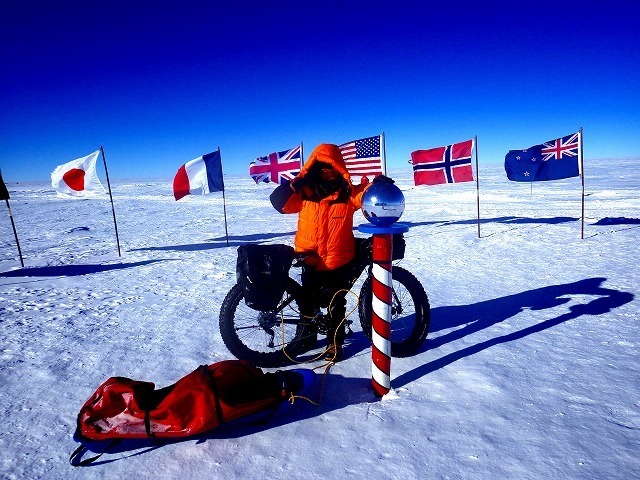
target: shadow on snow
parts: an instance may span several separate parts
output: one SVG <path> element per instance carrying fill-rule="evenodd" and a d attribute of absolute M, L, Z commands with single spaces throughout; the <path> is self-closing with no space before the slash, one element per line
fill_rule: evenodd
<path fill-rule="evenodd" d="M 129 251 L 194 251 L 209 250 L 228 247 L 236 247 L 248 243 L 254 243 L 277 238 L 294 236 L 296 232 L 282 232 L 280 233 L 264 233 L 232 236 L 228 237 L 229 245 L 227 245 L 227 237 L 222 236 L 214 238 L 206 242 L 193 244 L 160 246 L 156 247 L 146 247 L 130 249 Z M 559 224 L 579 221 L 579 218 L 567 217 L 558 217 L 538 218 L 506 216 L 479 220 L 481 224 L 499 223 L 506 224 Z M 468 225 L 477 224 L 477 219 L 470 219 L 466 220 L 446 221 L 405 222 L 409 227 L 426 226 Z M 640 219 L 623 218 L 603 218 L 592 225 L 600 225 L 640 224 Z M 354 230 L 358 231 L 358 226 L 354 226 Z"/>
<path fill-rule="evenodd" d="M 606 217 L 601 219 L 592 225 L 623 225 L 640 224 L 640 218 L 613 217 Z"/>
<path fill-rule="evenodd" d="M 436 348 L 482 330 L 514 316 L 527 309 L 534 310 L 544 310 L 568 303 L 573 295 L 587 295 L 599 297 L 586 303 L 570 306 L 568 312 L 514 332 L 487 340 L 458 350 L 403 374 L 391 381 L 394 388 L 406 385 L 434 371 L 451 364 L 460 359 L 480 352 L 495 345 L 520 339 L 531 334 L 537 333 L 584 315 L 598 315 L 603 314 L 632 301 L 635 296 L 630 293 L 602 287 L 605 278 L 591 278 L 571 283 L 544 287 L 527 291 L 521 293 L 468 305 L 460 306 L 439 307 L 432 310 L 431 332 L 457 327 L 460 328 L 432 339 L 428 338 L 423 345 L 419 353 Z"/>
<path fill-rule="evenodd" d="M 567 217 L 559 217 L 537 218 L 524 217 L 504 216 L 505 217 L 487 218 L 480 218 L 480 224 L 498 223 L 509 224 L 556 224 L 574 222 L 579 220 L 579 218 Z M 438 221 L 412 222 L 401 222 L 406 224 L 410 227 L 432 225 L 440 226 L 455 225 L 467 225 L 472 224 L 474 225 L 478 223 L 478 219 L 469 219 L 467 220 L 460 220 L 448 221 L 444 220 Z"/>
<path fill-rule="evenodd" d="M 228 236 L 229 245 L 225 244 L 228 238 L 223 236 L 214 238 L 204 243 L 136 248 L 129 251 L 196 251 L 223 248 L 229 246 L 236 247 L 248 243 L 259 242 L 276 238 L 293 236 L 297 232 L 282 232 L 280 233 L 265 233 L 244 235 Z M 499 223 L 506 224 L 557 224 L 575 222 L 580 220 L 579 218 L 567 217 L 558 217 L 538 218 L 506 216 L 479 220 L 481 224 Z M 424 226 L 471 225 L 477 224 L 477 219 L 467 219 L 469 220 L 410 222 L 402 222 L 411 227 Z M 593 224 L 595 225 L 640 224 L 640 219 L 628 218 L 604 218 Z M 354 226 L 354 230 L 358 231 L 358 226 Z"/>
<path fill-rule="evenodd" d="M 228 237 L 229 245 L 227 245 L 227 237 L 223 236 L 214 238 L 206 242 L 193 244 L 160 246 L 154 247 L 146 247 L 131 249 L 128 251 L 194 251 L 209 250 L 228 247 L 236 247 L 248 243 L 255 243 L 282 237 L 292 237 L 297 232 L 275 232 L 273 233 L 265 233 L 230 236 Z M 490 219 L 481 219 L 481 224 L 496 223 L 521 224 L 558 224 L 578 221 L 578 218 L 566 217 L 537 218 L 517 217 L 507 216 Z M 410 227 L 433 225 L 438 226 L 476 224 L 478 219 L 472 219 L 468 220 L 448 221 L 404 222 Z M 353 230 L 357 231 L 359 226 L 354 226 Z"/>
<path fill-rule="evenodd" d="M 86 275 L 113 270 L 117 270 L 141 266 L 159 262 L 165 260 L 148 260 L 144 261 L 104 265 L 100 264 L 72 265 L 53 266 L 43 267 L 28 267 L 6 272 L 0 272 L 0 277 L 53 277 L 76 276 Z"/>
<path fill-rule="evenodd" d="M 205 243 L 190 244 L 182 245 L 175 245 L 155 247 L 147 247 L 132 249 L 129 251 L 195 251 L 215 249 L 229 247 L 235 247 L 249 243 L 253 243 L 276 238 L 291 236 L 296 232 L 283 232 L 281 233 L 267 233 L 232 236 L 228 236 L 229 244 L 227 246 L 227 237 L 224 236 L 211 239 Z"/>
<path fill-rule="evenodd" d="M 460 359 L 482 351 L 495 345 L 512 341 L 540 332 L 584 315 L 598 315 L 606 313 L 633 300 L 633 294 L 603 287 L 604 278 L 591 278 L 571 283 L 544 287 L 469 305 L 437 307 L 432 310 L 431 332 L 435 332 L 457 327 L 461 328 L 432 339 L 428 339 L 418 353 L 434 350 L 441 346 L 482 330 L 527 310 L 544 310 L 568 303 L 573 295 L 598 297 L 586 303 L 570 306 L 568 312 L 512 333 L 496 337 L 462 349 L 427 363 L 392 379 L 392 387 L 397 388 L 407 385 L 434 371 L 451 364 Z M 285 415 L 272 416 L 263 413 L 262 417 L 252 416 L 224 425 L 202 435 L 184 438 L 159 440 L 126 440 L 108 449 L 108 453 L 131 452 L 123 457 L 109 458 L 92 463 L 88 466 L 95 466 L 142 454 L 168 444 L 189 441 L 201 443 L 211 440 L 238 438 L 290 423 L 314 417 L 352 405 L 365 405 L 379 402 L 372 393 L 370 378 L 348 377 L 332 374 L 326 383 L 318 378 L 314 387 L 316 392 L 311 393 L 311 399 L 318 402 L 321 391 L 323 401 L 320 409 L 302 400 L 297 400 Z M 369 344 L 362 332 L 356 332 L 345 347 L 348 358 L 368 348 Z M 89 451 L 97 453 L 104 451 L 109 442 L 91 442 L 86 445 Z"/>

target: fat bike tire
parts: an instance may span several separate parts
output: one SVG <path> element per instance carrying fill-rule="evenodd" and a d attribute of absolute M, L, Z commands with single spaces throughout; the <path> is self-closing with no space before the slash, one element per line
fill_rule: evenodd
<path fill-rule="evenodd" d="M 412 273 L 401 267 L 394 266 L 392 270 L 393 286 L 392 301 L 391 336 L 391 357 L 406 357 L 414 354 L 426 339 L 430 326 L 430 306 L 428 297 L 422 285 Z M 360 291 L 359 318 L 362 329 L 368 339 L 372 340 L 372 279 L 370 275 L 364 282 Z"/>
<path fill-rule="evenodd" d="M 245 360 L 259 367 L 279 367 L 292 364 L 292 359 L 303 350 L 303 342 L 308 330 L 306 326 L 300 323 L 300 317 L 298 303 L 294 297 L 290 302 L 282 302 L 274 311 L 260 311 L 252 309 L 245 304 L 243 290 L 237 283 L 228 293 L 222 303 L 220 313 L 219 322 L 220 334 L 225 345 L 236 358 Z M 282 299 L 290 297 L 293 291 L 297 291 L 294 285 L 289 285 Z"/>

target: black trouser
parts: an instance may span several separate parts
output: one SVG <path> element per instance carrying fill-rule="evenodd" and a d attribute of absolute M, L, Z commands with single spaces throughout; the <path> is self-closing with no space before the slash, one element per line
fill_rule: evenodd
<path fill-rule="evenodd" d="M 339 345 L 343 344 L 345 336 L 345 323 L 346 307 L 346 294 L 350 287 L 351 276 L 353 271 L 351 263 L 333 270 L 319 271 L 311 267 L 303 266 L 301 279 L 303 288 L 303 303 L 300 307 L 303 315 L 309 316 L 313 314 L 313 306 L 328 307 L 331 319 L 327 336 L 328 344 L 333 344 L 334 340 Z"/>

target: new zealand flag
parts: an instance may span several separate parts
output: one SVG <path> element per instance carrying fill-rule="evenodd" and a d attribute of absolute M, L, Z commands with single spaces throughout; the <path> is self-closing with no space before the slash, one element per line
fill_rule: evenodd
<path fill-rule="evenodd" d="M 580 133 L 576 133 L 522 150 L 510 150 L 505 157 L 505 169 L 508 179 L 512 181 L 525 182 L 544 181 L 575 177 L 580 175 L 579 155 L 581 138 Z"/>

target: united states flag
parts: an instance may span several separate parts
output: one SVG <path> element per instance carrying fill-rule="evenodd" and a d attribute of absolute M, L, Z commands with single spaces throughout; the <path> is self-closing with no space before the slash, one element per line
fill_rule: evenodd
<path fill-rule="evenodd" d="M 355 177 L 370 176 L 374 177 L 383 174 L 383 169 L 381 151 L 382 136 L 377 136 L 365 138 L 348 142 L 339 146 L 343 156 L 347 170 L 353 181 Z"/>
<path fill-rule="evenodd" d="M 473 139 L 443 147 L 439 147 L 427 150 L 418 150 L 411 153 L 414 175 L 414 179 L 415 185 L 432 185 L 446 183 L 457 183 L 470 181 L 474 181 L 471 163 L 471 157 L 473 146 Z"/>
<path fill-rule="evenodd" d="M 301 145 L 289 150 L 271 153 L 267 156 L 258 158 L 250 164 L 250 174 L 256 183 L 264 182 L 267 183 L 271 182 L 280 184 L 295 177 L 300 172 L 301 166 Z"/>

